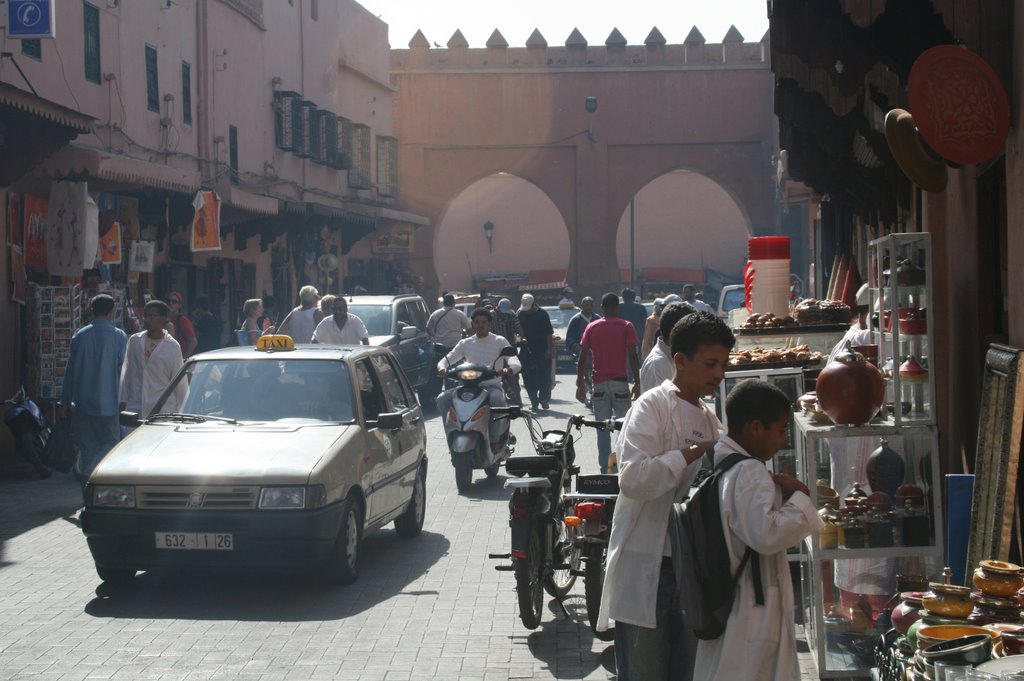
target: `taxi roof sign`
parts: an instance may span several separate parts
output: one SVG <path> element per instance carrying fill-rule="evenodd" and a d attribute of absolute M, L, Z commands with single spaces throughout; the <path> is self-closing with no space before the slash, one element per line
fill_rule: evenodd
<path fill-rule="evenodd" d="M 287 335 L 263 335 L 258 339 L 255 350 L 268 352 L 285 351 L 290 351 L 295 350 L 295 344 L 293 339 Z"/>

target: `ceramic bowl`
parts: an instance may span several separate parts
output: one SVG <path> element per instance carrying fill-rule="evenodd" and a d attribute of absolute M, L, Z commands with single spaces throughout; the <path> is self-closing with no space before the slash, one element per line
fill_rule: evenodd
<path fill-rule="evenodd" d="M 1007 655 L 1017 655 L 1024 654 L 1024 627 L 1017 627 L 1013 628 L 1001 628 L 1001 632 L 1004 650 Z"/>
<path fill-rule="evenodd" d="M 977 634 L 985 634 L 994 640 L 1000 638 L 1000 633 L 982 627 L 964 624 L 966 625 L 938 625 L 924 626 L 917 630 L 916 635 L 918 649 L 923 649 L 934 644 L 949 640 Z"/>
<path fill-rule="evenodd" d="M 933 665 L 938 660 L 951 663 L 977 665 L 991 658 L 993 640 L 988 632 L 950 639 L 931 645 L 919 651 L 922 658 Z"/>

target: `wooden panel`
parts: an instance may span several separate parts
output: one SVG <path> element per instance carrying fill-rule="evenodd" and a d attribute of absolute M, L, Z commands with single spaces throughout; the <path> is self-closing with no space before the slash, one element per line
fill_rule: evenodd
<path fill-rule="evenodd" d="M 1022 420 L 1024 416 L 1024 381 L 1020 371 L 1020 350 L 1008 346 L 992 344 L 987 354 L 983 382 L 971 520 L 971 526 L 965 575 L 971 575 L 979 561 L 987 559 L 1008 560 L 1014 526 L 1017 482 L 1021 443 Z"/>

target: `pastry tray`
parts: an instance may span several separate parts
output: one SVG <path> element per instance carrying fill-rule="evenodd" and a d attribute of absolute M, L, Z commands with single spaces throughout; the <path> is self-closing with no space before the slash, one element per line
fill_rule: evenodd
<path fill-rule="evenodd" d="M 824 366 L 825 358 L 817 360 L 792 361 L 754 362 L 749 362 L 741 364 L 730 364 L 726 366 L 725 371 L 755 371 L 771 369 L 793 368 L 812 369 Z"/>
<path fill-rule="evenodd" d="M 850 323 L 841 323 L 837 324 L 803 325 L 794 325 L 778 327 L 746 328 L 741 327 L 734 330 L 734 334 L 745 336 L 777 336 L 781 335 L 796 336 L 811 333 L 843 333 L 850 328 Z"/>

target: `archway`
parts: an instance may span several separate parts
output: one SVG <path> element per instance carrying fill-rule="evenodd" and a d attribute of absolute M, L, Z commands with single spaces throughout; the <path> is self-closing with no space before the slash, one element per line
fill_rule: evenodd
<path fill-rule="evenodd" d="M 647 184 L 634 196 L 633 223 L 635 271 L 648 280 L 708 281 L 739 278 L 746 259 L 747 238 L 751 235 L 751 226 L 737 202 L 724 188 L 713 180 L 697 172 L 681 169 L 661 175 Z M 628 281 L 630 266 L 630 210 L 628 206 L 619 220 L 616 242 L 617 263 Z"/>
<path fill-rule="evenodd" d="M 569 236 L 563 218 L 550 198 L 535 185 L 519 177 L 506 173 L 499 173 L 478 180 L 461 191 L 448 207 L 439 223 L 434 243 L 433 257 L 440 290 L 469 291 L 474 290 L 474 277 L 549 272 L 559 279 L 563 277 L 569 260 Z M 483 225 L 488 222 L 493 225 L 489 242 Z"/>

